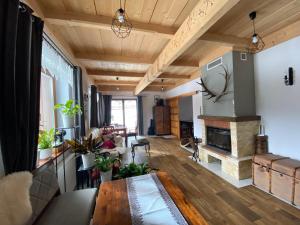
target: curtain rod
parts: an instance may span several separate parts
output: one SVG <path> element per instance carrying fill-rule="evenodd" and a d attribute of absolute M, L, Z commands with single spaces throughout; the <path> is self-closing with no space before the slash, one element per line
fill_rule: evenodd
<path fill-rule="evenodd" d="M 43 36 L 45 41 L 54 48 L 54 49 L 65 61 L 66 62 L 72 66 L 72 67 L 76 67 L 74 65 L 62 51 L 62 49 L 61 51 L 58 47 L 45 32 L 43 32 Z"/>

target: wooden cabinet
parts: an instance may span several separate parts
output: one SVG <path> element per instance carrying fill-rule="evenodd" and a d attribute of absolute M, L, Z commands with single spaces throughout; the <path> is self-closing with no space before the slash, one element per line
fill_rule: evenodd
<path fill-rule="evenodd" d="M 155 125 L 155 131 L 156 135 L 163 135 L 170 134 L 170 108 L 167 106 L 154 106 L 153 109 L 153 117 Z"/>
<path fill-rule="evenodd" d="M 170 126 L 171 131 L 170 131 L 172 135 L 175 135 L 179 140 L 180 138 L 180 130 L 179 113 L 179 97 L 175 97 L 167 100 L 167 104 L 170 108 Z"/>

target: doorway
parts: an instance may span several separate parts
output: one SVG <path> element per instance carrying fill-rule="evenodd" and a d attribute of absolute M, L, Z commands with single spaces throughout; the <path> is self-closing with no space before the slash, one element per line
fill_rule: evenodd
<path fill-rule="evenodd" d="M 128 132 L 132 132 L 136 131 L 137 125 L 137 103 L 136 99 L 113 99 L 111 105 L 111 124 L 117 126 L 124 126 L 126 127 Z"/>

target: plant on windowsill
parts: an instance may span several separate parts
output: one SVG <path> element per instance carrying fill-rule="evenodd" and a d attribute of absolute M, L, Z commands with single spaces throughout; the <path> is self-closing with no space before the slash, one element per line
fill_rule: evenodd
<path fill-rule="evenodd" d="M 112 172 L 113 166 L 116 161 L 118 161 L 118 159 L 112 159 L 111 157 L 107 156 L 97 156 L 95 160 L 95 166 L 98 170 L 99 168 L 101 178 L 101 182 L 111 181 L 112 179 Z"/>
<path fill-rule="evenodd" d="M 39 155 L 39 159 L 43 160 L 44 159 L 50 158 L 52 154 L 52 149 L 53 145 L 54 137 L 55 130 L 53 129 L 48 130 L 50 131 L 40 131 L 39 134 L 38 143 Z"/>
<path fill-rule="evenodd" d="M 157 169 L 154 169 L 150 167 L 148 167 L 150 166 L 146 163 L 139 164 L 131 163 L 128 165 L 123 166 L 125 167 L 121 167 L 118 173 L 115 177 L 117 179 L 121 179 L 129 177 L 144 175 L 154 171 L 157 171 Z"/>
<path fill-rule="evenodd" d="M 77 115 L 82 113 L 80 105 L 76 104 L 75 103 L 73 100 L 69 100 L 64 104 L 56 104 L 54 107 L 55 111 L 57 109 L 61 109 L 61 112 L 63 116 L 63 123 L 65 128 L 67 128 L 74 127 L 75 117 Z"/>
<path fill-rule="evenodd" d="M 89 168 L 95 165 L 95 154 L 93 150 L 92 143 L 92 139 L 91 141 L 92 136 L 91 136 L 87 139 L 81 141 L 83 142 L 79 142 L 78 140 L 66 140 L 67 144 L 71 146 L 72 151 L 76 153 L 81 154 L 83 165 L 84 168 Z"/>

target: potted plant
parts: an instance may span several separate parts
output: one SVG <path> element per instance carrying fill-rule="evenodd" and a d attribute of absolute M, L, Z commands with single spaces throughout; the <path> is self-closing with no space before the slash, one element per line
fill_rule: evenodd
<path fill-rule="evenodd" d="M 118 173 L 115 177 L 115 178 L 119 179 L 136 176 L 147 174 L 151 172 L 152 171 L 156 170 L 149 167 L 148 164 L 144 163 L 140 164 L 131 163 L 128 165 L 123 166 L 125 167 L 121 167 Z"/>
<path fill-rule="evenodd" d="M 93 151 L 92 152 L 92 147 L 90 142 L 91 140 L 87 139 L 89 140 L 83 140 L 81 144 L 78 140 L 66 140 L 66 141 L 72 148 L 73 152 L 75 152 L 81 154 L 83 165 L 84 168 L 89 168 L 95 165 L 95 155 Z"/>
<path fill-rule="evenodd" d="M 49 131 L 40 131 L 38 140 L 39 158 L 40 159 L 46 159 L 50 157 L 51 157 L 52 153 L 52 148 L 54 139 L 54 135 L 55 131 L 54 129 L 50 129 Z"/>
<path fill-rule="evenodd" d="M 111 181 L 112 179 L 112 169 L 114 162 L 115 161 L 108 156 L 107 157 L 103 156 L 98 156 L 95 160 L 95 167 L 99 169 L 101 178 L 101 182 Z"/>
<path fill-rule="evenodd" d="M 74 127 L 75 120 L 75 116 L 78 114 L 82 114 L 80 113 L 82 112 L 80 106 L 81 105 L 75 104 L 73 100 L 69 100 L 64 104 L 56 104 L 54 107 L 54 109 L 61 109 L 63 121 L 64 127 L 68 128 L 73 127 Z"/>

